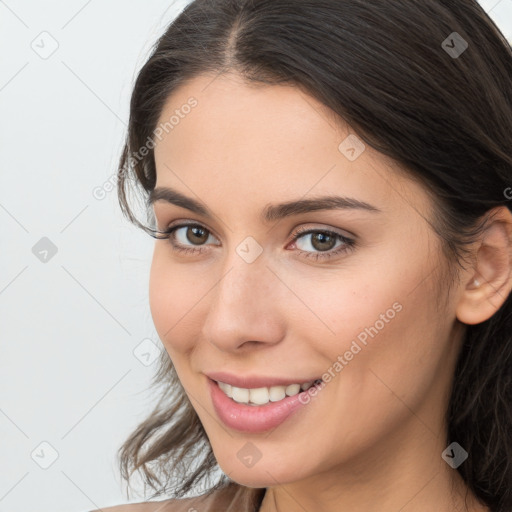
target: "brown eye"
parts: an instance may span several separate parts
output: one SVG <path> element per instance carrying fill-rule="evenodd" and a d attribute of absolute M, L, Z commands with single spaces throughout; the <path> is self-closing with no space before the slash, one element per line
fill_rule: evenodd
<path fill-rule="evenodd" d="M 326 260 L 342 254 L 347 253 L 355 248 L 356 241 L 341 234 L 333 231 L 318 229 L 300 229 L 295 234 L 293 241 L 298 246 L 299 252 L 304 258 L 313 258 L 317 260 Z M 207 244 L 209 237 L 215 238 L 208 229 L 199 224 L 191 223 L 172 226 L 163 232 L 159 232 L 162 236 L 157 239 L 168 239 L 173 250 L 180 253 L 199 254 L 208 251 Z M 302 239 L 306 240 L 309 236 L 310 242 L 305 247 L 301 247 L 302 243 Z M 214 245 L 220 245 L 220 243 L 214 243 Z M 337 241 L 341 244 L 336 246 Z"/>
<path fill-rule="evenodd" d="M 345 236 L 339 233 L 327 230 L 315 229 L 300 229 L 295 233 L 294 240 L 295 244 L 304 257 L 309 258 L 313 258 L 317 260 L 332 258 L 347 252 L 355 248 L 356 242 L 352 239 Z M 309 239 L 309 243 L 302 244 L 302 239 L 307 240 Z M 342 242 L 337 248 L 336 241 Z"/>
<path fill-rule="evenodd" d="M 209 236 L 208 230 L 199 226 L 183 226 L 186 230 L 186 236 L 187 240 L 194 244 L 200 244 L 206 242 Z"/>
<path fill-rule="evenodd" d="M 207 242 L 210 236 L 214 238 L 210 231 L 204 227 L 198 224 L 192 224 L 184 224 L 172 226 L 159 233 L 164 236 L 156 237 L 157 239 L 168 239 L 173 251 L 184 253 L 196 253 L 198 254 L 208 250 L 206 242 Z"/>
<path fill-rule="evenodd" d="M 311 239 L 311 245 L 316 249 L 320 251 L 326 251 L 331 249 L 335 246 L 336 242 L 336 238 L 328 234 L 322 232 L 314 233 Z"/>
<path fill-rule="evenodd" d="M 297 233 L 295 237 L 296 245 L 302 250 L 309 249 L 313 249 L 317 251 L 323 252 L 331 250 L 335 247 L 337 241 L 340 239 L 345 242 L 350 241 L 339 234 L 327 231 L 315 230 L 310 230 Z M 297 240 L 302 243 L 298 245 Z M 310 243 L 305 243 L 307 241 Z"/>

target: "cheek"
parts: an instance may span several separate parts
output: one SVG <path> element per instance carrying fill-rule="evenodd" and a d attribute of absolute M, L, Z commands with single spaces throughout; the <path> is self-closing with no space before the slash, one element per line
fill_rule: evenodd
<path fill-rule="evenodd" d="M 407 416 L 411 410 L 416 411 L 437 386 L 436 381 L 443 378 L 446 352 L 449 342 L 445 325 L 440 324 L 436 315 L 436 296 L 426 283 L 418 286 L 423 275 L 422 268 L 410 269 L 410 276 L 404 276 L 402 272 L 387 270 L 386 280 L 374 281 L 371 286 L 351 294 L 351 299 L 343 303 L 344 310 L 341 314 L 346 323 L 337 329 L 336 350 L 330 352 L 332 362 L 341 355 L 342 359 L 331 366 L 337 405 L 341 411 L 355 418 L 366 417 L 368 424 L 386 422 L 389 428 L 397 421 Z"/>
<path fill-rule="evenodd" d="M 156 243 L 150 270 L 149 287 L 149 301 L 152 318 L 159 337 L 171 356 L 174 351 L 183 352 L 191 348 L 186 341 L 194 338 L 186 334 L 197 327 L 197 322 L 193 322 L 194 314 L 197 314 L 198 302 L 203 295 L 207 292 L 206 287 L 203 291 L 200 286 L 201 280 L 196 276 L 188 274 L 180 265 L 172 263 L 166 255 L 165 246 L 159 245 L 167 242 L 163 241 Z"/>
<path fill-rule="evenodd" d="M 312 273 L 308 276 L 285 276 L 288 282 L 294 282 L 294 295 L 290 294 L 289 304 L 296 308 L 294 315 L 295 320 L 293 328 L 299 338 L 307 338 L 308 344 L 326 354 L 334 361 L 336 357 L 351 348 L 352 342 L 356 342 L 362 347 L 369 347 L 375 344 L 377 339 L 385 337 L 392 324 L 400 323 L 403 309 L 404 289 L 404 279 L 396 279 L 392 277 L 393 269 L 386 265 L 368 265 L 360 262 L 348 268 Z M 359 349 L 355 345 L 354 352 Z"/>
<path fill-rule="evenodd" d="M 445 327 L 440 324 L 435 307 L 437 298 L 429 280 L 424 279 L 432 269 L 425 252 L 421 254 L 409 254 L 407 261 L 396 251 L 390 251 L 390 258 L 384 258 L 381 251 L 379 261 L 359 261 L 351 268 L 340 273 L 336 272 L 296 281 L 294 291 L 308 306 L 309 311 L 302 307 L 302 316 L 296 314 L 297 322 L 294 328 L 297 337 L 304 340 L 312 350 L 322 354 L 325 366 L 323 370 L 331 375 L 331 382 L 343 373 L 344 385 L 353 390 L 361 397 L 362 391 L 381 387 L 383 393 L 390 393 L 375 375 L 379 376 L 394 390 L 400 393 L 407 388 L 424 388 L 433 376 L 442 359 L 446 345 Z"/>

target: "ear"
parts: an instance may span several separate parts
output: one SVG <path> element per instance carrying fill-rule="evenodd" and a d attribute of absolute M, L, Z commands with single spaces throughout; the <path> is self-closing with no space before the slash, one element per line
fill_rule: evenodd
<path fill-rule="evenodd" d="M 469 277 L 466 281 L 456 308 L 456 315 L 459 321 L 466 324 L 478 324 L 487 320 L 502 306 L 512 289 L 512 215 L 508 207 L 502 206 L 492 210 L 487 214 L 488 224 L 479 241 L 476 245 L 476 257 L 474 265 L 468 272 Z"/>

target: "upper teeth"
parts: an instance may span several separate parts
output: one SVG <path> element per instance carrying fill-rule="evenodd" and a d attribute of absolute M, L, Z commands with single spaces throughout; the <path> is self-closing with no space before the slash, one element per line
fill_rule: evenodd
<path fill-rule="evenodd" d="M 237 402 L 252 405 L 263 405 L 268 403 L 269 401 L 274 402 L 281 400 L 287 396 L 293 396 L 299 393 L 301 389 L 305 391 L 314 384 L 315 380 L 300 384 L 291 384 L 287 386 L 274 386 L 249 389 L 236 387 L 219 381 L 218 384 L 221 390 L 229 397 Z"/>

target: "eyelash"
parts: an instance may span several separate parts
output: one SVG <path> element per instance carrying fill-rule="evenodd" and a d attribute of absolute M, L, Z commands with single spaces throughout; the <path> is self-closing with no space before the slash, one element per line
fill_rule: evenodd
<path fill-rule="evenodd" d="M 317 253 L 299 250 L 299 253 L 303 254 L 305 258 L 312 258 L 316 261 L 321 260 L 325 261 L 347 252 L 351 251 L 356 247 L 356 242 L 352 239 L 333 231 L 327 230 L 317 229 L 299 228 L 295 233 L 292 242 L 294 242 L 308 234 L 320 233 L 335 237 L 344 243 L 339 248 Z M 195 248 L 187 247 L 175 242 L 174 232 L 178 229 L 185 227 L 197 227 L 211 234 L 211 231 L 197 223 L 185 223 L 171 226 L 164 231 L 156 231 L 160 234 L 165 236 L 154 237 L 158 239 L 168 239 L 173 251 L 180 253 L 193 253 L 200 254 L 206 250 L 203 245 Z"/>

